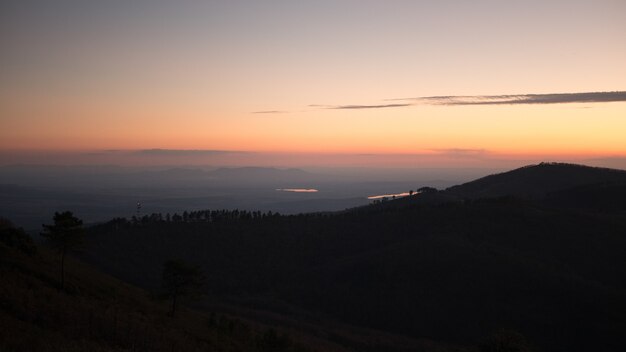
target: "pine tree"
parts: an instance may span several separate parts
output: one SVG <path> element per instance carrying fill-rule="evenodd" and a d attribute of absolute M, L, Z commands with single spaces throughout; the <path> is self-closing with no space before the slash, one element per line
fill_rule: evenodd
<path fill-rule="evenodd" d="M 44 230 L 41 234 L 53 248 L 54 248 L 60 253 L 61 257 L 60 288 L 64 290 L 65 280 L 65 258 L 67 253 L 79 247 L 82 243 L 84 235 L 83 222 L 72 214 L 69 210 L 61 213 L 56 212 L 53 218 L 54 224 L 52 225 L 43 225 Z"/>

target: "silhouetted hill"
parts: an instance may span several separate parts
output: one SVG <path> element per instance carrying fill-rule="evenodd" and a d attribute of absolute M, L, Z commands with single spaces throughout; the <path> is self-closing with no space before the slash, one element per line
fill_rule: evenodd
<path fill-rule="evenodd" d="M 589 184 L 566 189 L 549 193 L 545 196 L 544 203 L 551 206 L 565 208 L 575 208 L 607 212 L 622 211 L 626 211 L 626 183 L 600 183 L 598 184 Z"/>
<path fill-rule="evenodd" d="M 176 220 L 166 221 L 156 216 L 135 223 L 120 219 L 91 229 L 87 259 L 109 272 L 149 288 L 158 284 L 158 264 L 169 257 L 181 257 L 201 264 L 208 276 L 210 291 L 215 297 L 254 309 L 273 311 L 279 301 L 283 306 L 281 312 L 300 320 L 304 316 L 322 316 L 326 319 L 385 332 L 476 347 L 487 334 L 504 328 L 522 333 L 538 351 L 618 351 L 622 347 L 626 326 L 626 215 L 623 211 L 597 212 L 613 198 L 608 197 L 625 176 L 623 171 L 558 164 L 542 164 L 488 177 L 442 192 L 432 192 L 337 213 L 307 214 L 292 216 L 240 211 L 192 212 Z M 573 194 L 579 203 L 574 207 L 568 206 L 567 194 Z M 479 198 L 462 200 L 461 194 Z"/>
<path fill-rule="evenodd" d="M 68 258 L 66 264 L 66 286 L 61 290 L 58 281 L 59 255 L 45 247 L 37 247 L 29 236 L 6 220 L 0 217 L 0 352 L 77 351 L 159 351 L 176 352 L 199 351 L 302 352 L 326 351 L 345 352 L 349 350 L 323 336 L 290 334 L 293 330 L 288 327 L 284 328 L 239 318 L 229 314 L 210 312 L 201 312 L 184 307 L 178 310 L 175 317 L 168 316 L 169 302 L 158 299 L 157 291 L 148 292 L 118 280 L 91 267 L 74 258 Z M 350 339 L 357 334 L 346 334 Z M 432 351 L 443 351 L 443 349 L 428 349 Z M 344 339 L 346 335 L 337 335 Z"/>
<path fill-rule="evenodd" d="M 124 283 L 74 260 L 69 260 L 67 275 L 68 284 L 63 291 L 58 288 L 58 256 L 45 248 L 36 248 L 30 238 L 23 231 L 14 228 L 4 220 L 0 220 L 0 350 L 9 352 L 14 351 L 115 351 L 129 350 L 148 351 L 180 351 L 231 350 L 229 345 L 243 347 L 246 343 L 230 336 L 218 336 L 218 329 L 207 326 L 208 317 L 189 311 L 183 311 L 178 319 L 172 319 L 166 316 L 167 309 L 161 302 L 151 299 L 147 292 Z"/>
<path fill-rule="evenodd" d="M 540 163 L 542 164 L 528 166 L 502 173 L 488 176 L 460 185 L 451 187 L 446 190 L 447 194 L 464 198 L 485 198 L 509 195 L 534 198 L 546 196 L 548 193 L 584 185 L 606 183 L 617 183 L 626 184 L 626 171 L 620 170 L 561 163 Z"/>

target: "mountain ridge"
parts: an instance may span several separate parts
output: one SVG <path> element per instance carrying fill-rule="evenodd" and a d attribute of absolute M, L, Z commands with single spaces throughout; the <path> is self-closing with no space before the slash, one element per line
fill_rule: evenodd
<path fill-rule="evenodd" d="M 544 162 L 539 164 L 529 165 L 505 172 L 486 176 L 460 185 L 449 187 L 444 191 L 448 194 L 464 198 L 495 197 L 509 195 L 528 197 L 542 197 L 548 193 L 587 184 L 602 183 L 626 183 L 626 171 L 622 170 L 565 163 Z"/>

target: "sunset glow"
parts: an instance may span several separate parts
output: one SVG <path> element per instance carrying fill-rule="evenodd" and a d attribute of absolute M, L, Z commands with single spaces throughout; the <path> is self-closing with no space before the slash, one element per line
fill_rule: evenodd
<path fill-rule="evenodd" d="M 626 7 L 622 1 L 562 1 L 507 4 L 491 1 L 465 2 L 373 2 L 365 6 L 355 1 L 270 4 L 220 2 L 149 6 L 147 1 L 130 5 L 60 4 L 14 4 L 2 10 L 2 45 L 3 78 L 0 84 L 0 163 L 30 163 L 47 153 L 63 154 L 65 163 L 90 163 L 79 155 L 107 152 L 106 163 L 126 163 L 127 159 L 115 157 L 109 151 L 140 151 L 145 149 L 235 151 L 248 155 L 195 158 L 189 162 L 213 164 L 321 164 L 401 164 L 413 159 L 413 165 L 468 165 L 501 159 L 520 160 L 626 157 L 626 41 Z M 386 155 L 363 162 L 362 154 Z"/>

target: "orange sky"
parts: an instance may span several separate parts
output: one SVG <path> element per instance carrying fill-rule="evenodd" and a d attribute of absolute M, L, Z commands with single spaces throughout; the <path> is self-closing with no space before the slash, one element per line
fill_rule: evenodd
<path fill-rule="evenodd" d="M 219 1 L 203 5 L 186 1 L 175 7 L 143 1 L 133 5 L 86 5 L 54 8 L 44 3 L 4 9 L 2 33 L 0 38 L 3 79 L 0 88 L 0 162 L 17 162 L 24 151 L 73 151 L 163 149 L 248 151 L 266 153 L 305 153 L 309 155 L 358 154 L 449 155 L 441 151 L 459 150 L 474 151 L 504 158 L 551 158 L 626 157 L 626 99 L 621 97 L 612 102 L 576 101 L 525 104 L 446 105 L 394 99 L 445 95 L 464 96 L 606 92 L 623 92 L 626 80 L 626 7 L 622 1 L 586 1 L 530 1 L 523 6 L 491 1 L 464 2 L 444 1 L 438 4 L 400 1 L 393 3 L 347 1 L 312 4 L 235 4 Z M 389 104 L 411 104 L 407 106 L 370 108 Z M 455 163 L 441 156 L 439 164 Z M 362 108 L 339 108 L 355 104 Z"/>

